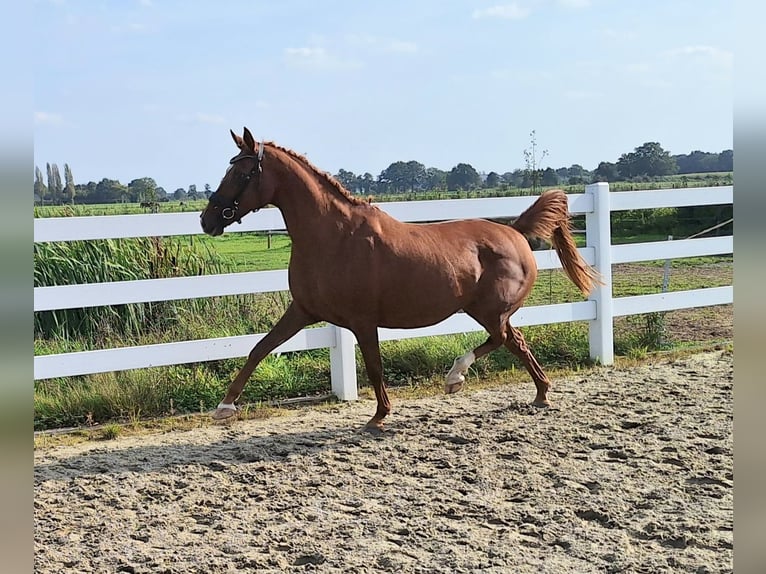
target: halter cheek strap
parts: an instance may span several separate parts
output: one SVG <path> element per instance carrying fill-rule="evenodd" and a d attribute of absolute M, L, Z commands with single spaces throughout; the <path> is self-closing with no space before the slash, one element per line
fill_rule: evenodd
<path fill-rule="evenodd" d="M 239 199 L 249 186 L 251 178 L 255 178 L 257 192 L 260 182 L 260 177 L 262 170 L 262 160 L 264 156 L 265 148 L 264 141 L 259 142 L 257 155 L 241 155 L 231 159 L 229 164 L 233 164 L 244 159 L 256 159 L 256 164 L 247 174 L 239 176 L 243 179 L 241 188 L 231 200 L 222 197 L 216 192 L 210 196 L 209 201 L 221 209 L 221 217 L 226 221 L 234 219 L 241 224 L 241 217 L 236 218 L 239 204 Z M 258 209 L 253 210 L 258 212 Z"/>

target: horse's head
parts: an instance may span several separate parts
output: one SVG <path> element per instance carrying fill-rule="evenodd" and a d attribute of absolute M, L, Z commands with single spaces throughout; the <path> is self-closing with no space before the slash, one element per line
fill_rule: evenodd
<path fill-rule="evenodd" d="M 199 216 L 204 233 L 214 236 L 222 234 L 225 227 L 236 221 L 241 223 L 241 218 L 252 211 L 256 211 L 270 202 L 272 193 L 267 191 L 269 186 L 262 182 L 262 163 L 264 156 L 264 146 L 262 142 L 257 146 L 250 131 L 245 126 L 243 137 L 238 136 L 233 131 L 229 131 L 240 152 L 230 160 L 230 164 L 217 189 L 210 197 L 208 204 Z"/>

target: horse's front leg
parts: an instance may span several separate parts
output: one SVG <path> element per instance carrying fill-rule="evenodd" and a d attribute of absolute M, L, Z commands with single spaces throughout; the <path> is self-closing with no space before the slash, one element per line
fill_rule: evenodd
<path fill-rule="evenodd" d="M 376 413 L 366 425 L 366 429 L 374 431 L 383 431 L 383 419 L 391 412 L 391 405 L 383 378 L 383 371 L 377 329 L 374 325 L 372 328 L 352 329 L 357 339 L 364 361 L 368 378 L 374 389 L 377 402 Z"/>
<path fill-rule="evenodd" d="M 293 301 L 282 317 L 266 336 L 261 339 L 251 351 L 245 364 L 230 385 L 225 397 L 212 414 L 212 418 L 220 420 L 233 416 L 236 412 L 235 402 L 240 396 L 250 376 L 259 363 L 272 351 L 278 346 L 288 340 L 300 330 L 317 321 L 304 311 Z"/>

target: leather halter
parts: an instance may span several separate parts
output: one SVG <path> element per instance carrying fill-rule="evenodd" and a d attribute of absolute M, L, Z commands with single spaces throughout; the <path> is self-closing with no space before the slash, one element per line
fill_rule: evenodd
<path fill-rule="evenodd" d="M 214 192 L 209 198 L 210 203 L 220 208 L 221 217 L 226 221 L 234 219 L 237 223 L 241 223 L 241 216 L 237 217 L 239 203 L 239 199 L 249 186 L 251 179 L 255 179 L 256 193 L 260 184 L 260 178 L 262 171 L 262 161 L 264 154 L 264 144 L 261 140 L 257 155 L 238 155 L 231 159 L 229 163 L 232 164 L 244 159 L 256 159 L 256 164 L 247 174 L 235 173 L 240 179 L 240 187 L 238 191 L 231 199 L 220 196 L 218 192 Z M 258 211 L 257 208 L 252 211 Z"/>

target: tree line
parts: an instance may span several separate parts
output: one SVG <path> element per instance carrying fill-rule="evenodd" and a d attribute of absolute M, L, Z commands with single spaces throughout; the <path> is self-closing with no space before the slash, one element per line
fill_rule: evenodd
<path fill-rule="evenodd" d="M 480 173 L 468 163 L 459 163 L 448 171 L 426 166 L 418 161 L 397 161 L 391 164 L 376 177 L 369 172 L 359 175 L 341 168 L 334 177 L 347 189 L 355 194 L 374 195 L 438 190 L 467 191 L 479 189 L 520 189 L 585 184 L 600 181 L 647 181 L 671 175 L 733 171 L 733 150 L 725 150 L 719 153 L 704 152 L 697 150 L 688 154 L 672 155 L 657 142 L 647 142 L 628 153 L 622 154 L 616 162 L 601 162 L 592 172 L 577 164 L 556 169 L 540 167 L 535 150 L 536 143 L 532 132 L 532 152 L 525 151 L 527 168 L 504 172 Z M 39 168 L 35 166 L 34 199 L 36 204 L 145 202 L 205 199 L 212 193 L 209 183 L 200 191 L 195 184 L 169 192 L 158 186 L 152 177 L 137 178 L 126 184 L 108 178 L 85 184 L 75 184 L 69 164 L 64 164 L 64 182 L 57 165 L 48 163 L 46 167 L 46 179 Z"/>

